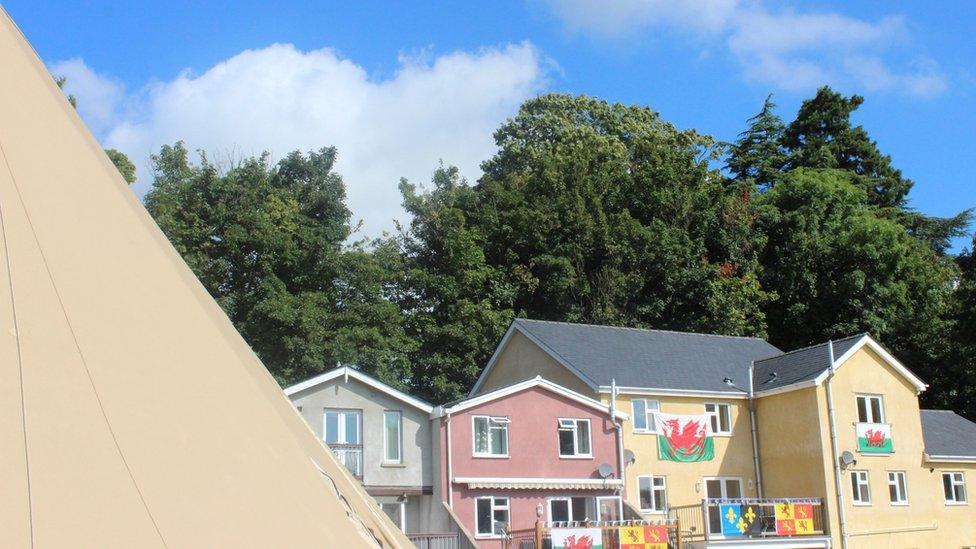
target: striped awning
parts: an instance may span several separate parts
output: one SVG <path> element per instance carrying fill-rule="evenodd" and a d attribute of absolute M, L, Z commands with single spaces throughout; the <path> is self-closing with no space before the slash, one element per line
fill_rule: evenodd
<path fill-rule="evenodd" d="M 580 479 L 566 478 L 562 479 L 546 478 L 497 478 L 475 477 L 455 477 L 454 484 L 466 484 L 469 488 L 492 489 L 547 489 L 570 490 L 599 490 L 616 489 L 622 487 L 622 481 L 618 479 L 598 479 L 588 478 Z"/>

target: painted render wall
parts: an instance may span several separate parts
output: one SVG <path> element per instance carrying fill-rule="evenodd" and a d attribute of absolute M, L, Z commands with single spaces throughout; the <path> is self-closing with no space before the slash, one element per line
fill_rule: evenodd
<path fill-rule="evenodd" d="M 596 469 L 603 463 L 611 464 L 616 476 L 618 467 L 616 431 L 608 415 L 537 386 L 462 411 L 441 420 L 439 439 L 446 445 L 447 421 L 451 421 L 451 465 L 454 477 L 555 478 L 578 479 L 600 478 Z M 449 482 L 446 452 L 441 462 L 445 485 L 450 486 L 454 511 L 468 530 L 475 534 L 475 498 L 479 496 L 501 496 L 510 498 L 512 529 L 532 528 L 536 517 L 536 505 L 546 502 L 546 497 L 558 495 L 595 497 L 616 495 L 616 488 L 579 490 L 506 490 L 470 489 L 465 485 Z M 509 458 L 481 458 L 473 456 L 473 419 L 477 415 L 502 416 L 509 417 Z M 592 458 L 561 458 L 558 451 L 557 418 L 590 419 Z M 501 547 L 501 540 L 478 538 L 479 546 L 485 549 Z"/>
<path fill-rule="evenodd" d="M 626 500 L 636 509 L 640 508 L 637 476 L 645 475 L 662 475 L 666 477 L 668 503 L 671 507 L 700 504 L 705 495 L 703 478 L 708 477 L 740 477 L 744 497 L 756 497 L 756 490 L 747 399 L 713 399 L 659 395 L 619 394 L 615 405 L 622 411 L 632 415 L 632 400 L 642 398 L 658 400 L 661 404 L 661 412 L 673 414 L 703 414 L 705 402 L 726 403 L 731 405 L 732 436 L 714 436 L 715 456 L 712 461 L 689 463 L 659 460 L 657 434 L 633 432 L 633 417 L 624 423 L 624 447 L 635 453 L 635 463 L 626 466 Z M 603 394 L 603 401 L 609 404 L 609 395 Z M 645 513 L 648 518 L 660 518 L 652 513 Z"/>
<path fill-rule="evenodd" d="M 976 508 L 972 500 L 975 487 L 973 465 L 959 467 L 946 464 L 931 464 L 923 461 L 924 447 L 916 389 L 871 349 L 864 347 L 838 369 L 833 386 L 836 421 L 840 451 L 852 451 L 858 463 L 841 473 L 851 548 L 959 547 L 976 545 Z M 854 424 L 857 420 L 855 394 L 882 394 L 886 422 L 891 424 L 894 452 L 889 455 L 860 454 L 856 450 L 856 438 Z M 966 471 L 969 505 L 955 506 L 945 505 L 941 474 L 941 470 Z M 852 505 L 852 491 L 849 470 L 868 470 L 872 503 L 868 506 Z M 898 506 L 890 504 L 886 471 L 902 471 L 906 472 L 908 506 Z M 820 403 L 824 435 L 824 453 L 829 456 L 830 446 L 825 397 Z M 834 498 L 832 475 L 828 490 Z M 839 528 L 835 528 L 835 541 L 839 541 Z"/>
<path fill-rule="evenodd" d="M 538 376 L 578 393 L 596 398 L 591 388 L 518 330 L 514 330 L 504 347 L 496 358 L 496 362 L 475 394 L 483 394 L 502 387 Z"/>

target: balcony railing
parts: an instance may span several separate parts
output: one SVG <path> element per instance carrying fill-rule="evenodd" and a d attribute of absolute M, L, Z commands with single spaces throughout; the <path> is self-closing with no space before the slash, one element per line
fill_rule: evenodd
<path fill-rule="evenodd" d="M 358 479 L 362 479 L 363 475 L 363 461 L 362 454 L 363 446 L 360 444 L 330 444 L 329 446 L 340 462 Z"/>
<path fill-rule="evenodd" d="M 670 507 L 668 516 L 681 525 L 681 536 L 684 541 L 706 541 L 716 539 L 757 539 L 828 535 L 827 515 L 821 498 L 736 498 L 732 499 L 703 499 L 700 504 Z M 729 509 L 745 515 L 752 509 L 753 516 L 744 521 L 741 529 L 737 530 L 732 522 L 723 526 L 723 521 L 731 520 L 736 513 L 728 514 Z M 729 516 L 722 516 L 723 509 Z"/>

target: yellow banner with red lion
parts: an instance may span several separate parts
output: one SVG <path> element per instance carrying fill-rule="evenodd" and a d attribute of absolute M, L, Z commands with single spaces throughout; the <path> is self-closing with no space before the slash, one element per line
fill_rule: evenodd
<path fill-rule="evenodd" d="M 659 526 L 636 526 L 620 527 L 618 532 L 620 549 L 668 549 L 668 527 L 663 525 Z"/>

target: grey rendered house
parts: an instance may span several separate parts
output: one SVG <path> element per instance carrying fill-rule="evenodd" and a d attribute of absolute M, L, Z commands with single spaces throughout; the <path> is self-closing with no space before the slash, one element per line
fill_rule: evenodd
<path fill-rule="evenodd" d="M 366 490 L 389 516 L 406 533 L 443 531 L 446 520 L 441 504 L 434 495 L 434 481 L 439 461 L 431 431 L 431 405 L 398 390 L 349 366 L 343 366 L 287 388 L 285 392 L 315 433 L 331 448 L 338 458 L 363 484 Z"/>

